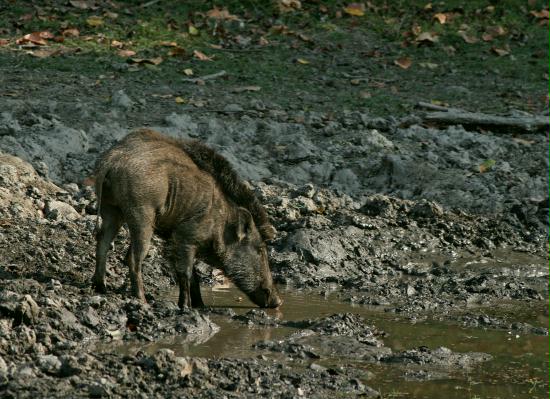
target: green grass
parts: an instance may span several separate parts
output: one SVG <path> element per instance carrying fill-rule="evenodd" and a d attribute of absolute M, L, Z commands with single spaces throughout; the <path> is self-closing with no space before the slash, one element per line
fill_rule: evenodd
<path fill-rule="evenodd" d="M 534 112 L 544 107 L 544 96 L 548 93 L 544 75 L 548 70 L 548 28 L 539 25 L 529 10 L 540 10 L 545 3 L 541 1 L 529 8 L 526 2 L 509 0 L 494 3 L 494 9 L 487 8 L 491 1 L 433 1 L 431 9 L 425 9 L 426 1 L 372 1 L 374 8 L 367 8 L 363 17 L 351 17 L 342 12 L 345 1 L 301 2 L 304 9 L 282 14 L 272 1 L 188 1 L 164 0 L 146 8 L 139 7 L 145 1 L 119 1 L 120 9 L 79 10 L 60 0 L 42 1 L 39 18 L 35 7 L 27 1 L 14 0 L 0 10 L 0 26 L 6 26 L 0 37 L 13 39 L 34 31 L 48 30 L 59 36 L 65 26 L 80 29 L 80 38 L 65 38 L 62 46 L 82 49 L 78 54 L 36 60 L 26 55 L 22 63 L 60 71 L 108 71 L 112 64 L 126 61 L 111 44 L 114 40 L 124 43 L 124 48 L 135 51 L 138 58 L 164 57 L 165 61 L 158 66 L 140 71 L 145 77 L 156 73 L 167 79 L 177 79 L 185 68 L 191 67 L 197 76 L 226 70 L 231 78 L 217 83 L 219 88 L 240 85 L 257 85 L 262 87 L 262 92 L 246 94 L 251 97 L 267 98 L 284 106 L 296 106 L 305 109 L 364 108 L 377 115 L 408 113 L 417 101 L 438 101 L 459 107 L 498 112 L 514 107 Z M 244 22 L 241 28 L 234 22 L 225 23 L 225 38 L 213 34 L 213 26 L 201 15 L 221 3 Z M 211 45 L 227 44 L 238 35 L 251 38 L 253 45 L 261 35 L 271 42 L 267 47 L 250 46 L 245 48 L 212 49 Z M 466 43 L 458 33 L 461 28 L 479 39 L 489 27 L 501 26 L 507 33 L 488 42 Z M 438 43 L 418 45 L 402 36 L 414 28 L 437 34 Z M 175 42 L 187 51 L 184 56 L 169 57 L 169 48 L 161 46 L 161 42 Z M 432 17 L 436 12 L 456 12 L 452 21 L 442 25 Z M 215 57 L 213 62 L 196 61 L 191 57 L 195 49 Z M 393 64 L 399 57 L 410 57 L 413 64 L 405 71 Z M 91 16 L 103 16 L 104 24 L 95 28 L 85 22 Z M 286 25 L 286 35 L 270 29 L 275 25 Z M 499 56 L 492 51 L 493 47 L 510 51 L 509 55 Z M 198 29 L 198 36 L 190 35 L 188 29 L 190 22 Z M 357 84 L 352 84 L 350 75 L 365 78 Z M 31 12 L 35 14 L 31 20 L 23 21 L 19 18 Z M 103 11 L 117 12 L 118 18 L 110 19 Z M 310 61 L 306 66 L 295 61 L 299 58 Z M 437 66 L 433 69 L 420 66 L 426 63 Z M 303 41 L 299 34 L 309 37 L 312 41 Z M 321 2 L 327 8 L 325 13 L 319 9 Z"/>

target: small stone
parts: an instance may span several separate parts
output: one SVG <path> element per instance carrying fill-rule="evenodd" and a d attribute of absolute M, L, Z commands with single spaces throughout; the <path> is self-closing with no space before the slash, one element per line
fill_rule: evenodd
<path fill-rule="evenodd" d="M 324 367 L 320 365 L 315 363 L 310 363 L 312 364 L 308 367 L 312 370 L 318 372 L 325 372 L 327 369 Z"/>
<path fill-rule="evenodd" d="M 80 218 L 80 214 L 70 205 L 66 203 L 59 201 L 54 200 L 46 201 L 45 212 L 46 216 L 51 220 L 59 221 L 63 220 L 74 221 Z"/>
<path fill-rule="evenodd" d="M 39 367 L 43 372 L 54 375 L 58 373 L 61 368 L 62 364 L 58 357 L 54 355 L 43 355 L 38 358 L 38 363 Z"/>
<path fill-rule="evenodd" d="M 223 111 L 228 113 L 237 112 L 241 112 L 245 110 L 240 106 L 241 105 L 231 103 L 233 104 L 228 104 L 224 107 Z"/>

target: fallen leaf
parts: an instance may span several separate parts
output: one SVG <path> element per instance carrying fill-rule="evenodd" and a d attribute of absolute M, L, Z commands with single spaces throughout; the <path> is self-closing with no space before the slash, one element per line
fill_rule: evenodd
<path fill-rule="evenodd" d="M 66 37 L 78 37 L 80 33 L 78 29 L 76 28 L 67 28 L 62 31 L 61 34 Z"/>
<path fill-rule="evenodd" d="M 423 42 L 429 43 L 433 43 L 438 42 L 439 39 L 438 39 L 437 35 L 429 32 L 424 32 L 417 36 L 417 37 L 414 42 L 421 43 L 425 43 Z"/>
<path fill-rule="evenodd" d="M 34 16 L 34 13 L 30 12 L 32 13 L 25 14 L 19 18 L 19 21 L 23 21 L 26 22 L 32 20 Z"/>
<path fill-rule="evenodd" d="M 222 10 L 217 7 L 212 8 L 214 9 L 209 10 L 205 15 L 209 18 L 220 20 L 236 20 L 240 19 L 237 16 L 230 14 L 227 8 L 225 6 Z"/>
<path fill-rule="evenodd" d="M 434 14 L 433 18 L 437 20 L 441 24 L 445 24 L 447 21 L 447 15 L 444 13 L 437 13 L 435 14 Z"/>
<path fill-rule="evenodd" d="M 426 68 L 432 70 L 437 68 L 438 66 L 438 64 L 427 62 L 426 62 L 419 63 L 419 65 L 424 68 Z"/>
<path fill-rule="evenodd" d="M 298 0 L 278 0 L 278 5 L 279 11 L 283 13 L 290 12 L 301 9 L 301 2 Z"/>
<path fill-rule="evenodd" d="M 93 6 L 93 2 L 88 1 L 84 0 L 70 0 L 69 3 L 71 5 L 76 8 L 81 9 L 91 9 Z"/>
<path fill-rule="evenodd" d="M 487 29 L 487 33 L 491 34 L 494 37 L 502 36 L 506 34 L 506 30 L 501 26 L 494 26 Z"/>
<path fill-rule="evenodd" d="M 261 46 L 264 46 L 269 44 L 269 42 L 265 37 L 261 36 L 258 40 L 258 44 Z"/>
<path fill-rule="evenodd" d="M 127 58 L 127 57 L 131 57 L 137 54 L 136 53 L 136 52 L 132 50 L 119 50 L 117 53 L 119 56 Z"/>
<path fill-rule="evenodd" d="M 16 44 L 20 44 L 31 43 L 38 45 L 46 45 L 47 43 L 46 39 L 53 39 L 54 37 L 55 36 L 48 31 L 43 31 L 41 32 L 35 32 L 28 34 L 25 35 L 21 38 L 16 40 Z"/>
<path fill-rule="evenodd" d="M 191 25 L 189 25 L 188 29 L 188 33 L 193 36 L 195 36 L 199 35 L 199 31 L 195 26 Z"/>
<path fill-rule="evenodd" d="M 470 35 L 469 35 L 464 31 L 459 31 L 458 33 L 463 39 L 466 43 L 470 44 L 474 44 L 478 42 L 480 40 L 474 36 Z"/>
<path fill-rule="evenodd" d="M 7 39 L 0 39 L 0 46 L 5 46 L 9 44 L 11 42 Z"/>
<path fill-rule="evenodd" d="M 181 47 L 174 47 L 169 50 L 168 55 L 172 57 L 181 56 L 185 55 L 186 53 L 185 49 Z"/>
<path fill-rule="evenodd" d="M 412 64 L 412 59 L 409 57 L 402 57 L 394 61 L 394 64 L 398 66 L 403 69 L 408 69 Z"/>
<path fill-rule="evenodd" d="M 496 161 L 492 159 L 489 159 L 485 161 L 478 167 L 480 173 L 484 173 L 491 170 L 496 163 Z"/>
<path fill-rule="evenodd" d="M 299 59 L 296 59 L 296 62 L 300 64 L 305 65 L 309 64 L 311 63 L 307 60 L 301 58 L 297 58 Z"/>
<path fill-rule="evenodd" d="M 178 104 L 184 104 L 188 101 L 183 98 L 179 96 L 177 97 L 175 97 L 175 102 Z"/>
<path fill-rule="evenodd" d="M 431 104 L 440 106 L 445 107 L 449 107 L 449 104 L 445 102 L 438 100 L 431 100 L 430 102 Z"/>
<path fill-rule="evenodd" d="M 536 11 L 534 10 L 529 13 L 535 17 L 535 18 L 540 19 L 548 19 L 549 17 L 549 11 L 548 9 L 544 9 L 540 11 Z"/>
<path fill-rule="evenodd" d="M 492 35 L 486 32 L 482 34 L 482 40 L 486 42 L 492 41 L 495 38 Z"/>
<path fill-rule="evenodd" d="M 105 11 L 104 14 L 104 16 L 110 19 L 114 20 L 118 18 L 118 13 L 113 12 L 109 11 Z"/>
<path fill-rule="evenodd" d="M 248 92 L 256 92 L 261 90 L 261 87 L 259 86 L 245 86 L 241 87 L 237 87 L 232 89 L 231 91 L 235 93 Z"/>
<path fill-rule="evenodd" d="M 87 25 L 91 27 L 98 27 L 104 24 L 103 18 L 99 16 L 92 16 L 86 19 L 86 21 Z"/>
<path fill-rule="evenodd" d="M 354 85 L 358 85 L 362 82 L 361 81 L 360 79 L 351 79 L 350 82 L 350 84 Z"/>
<path fill-rule="evenodd" d="M 372 96 L 372 95 L 369 91 L 365 90 L 363 90 L 359 92 L 359 97 L 364 99 L 371 98 Z"/>
<path fill-rule="evenodd" d="M 149 59 L 134 58 L 130 58 L 129 61 L 136 64 L 144 64 L 159 65 L 162 61 L 163 63 L 163 58 L 161 57 L 158 57 Z"/>
<path fill-rule="evenodd" d="M 510 52 L 509 50 L 497 48 L 493 46 L 492 48 L 491 46 L 491 51 L 497 55 L 500 56 L 505 56 L 510 54 Z"/>
<path fill-rule="evenodd" d="M 193 70 L 191 68 L 187 68 L 183 70 L 183 73 L 187 76 L 193 76 L 194 74 Z"/>
<path fill-rule="evenodd" d="M 201 52 L 197 50 L 194 50 L 193 52 L 193 56 L 197 59 L 201 61 L 212 61 L 213 59 L 212 57 L 208 56 Z"/>
<path fill-rule="evenodd" d="M 343 10 L 346 14 L 354 16 L 364 16 L 365 14 L 365 5 L 362 3 L 350 3 L 350 4 L 343 8 Z"/>
<path fill-rule="evenodd" d="M 56 55 L 61 53 L 59 49 L 54 48 L 50 48 L 44 49 L 45 48 L 36 50 L 32 51 L 29 51 L 28 54 L 38 58 L 46 58 L 51 56 Z"/>
<path fill-rule="evenodd" d="M 179 45 L 176 42 L 172 41 L 163 41 L 159 43 L 160 46 L 167 47 L 176 47 Z"/>
<path fill-rule="evenodd" d="M 123 47 L 125 45 L 121 42 L 116 40 L 112 40 L 110 45 L 115 48 L 119 48 L 119 49 Z"/>
<path fill-rule="evenodd" d="M 529 146 L 535 143 L 535 141 L 533 140 L 528 140 L 517 137 L 513 137 L 512 139 L 516 142 L 523 145 Z"/>

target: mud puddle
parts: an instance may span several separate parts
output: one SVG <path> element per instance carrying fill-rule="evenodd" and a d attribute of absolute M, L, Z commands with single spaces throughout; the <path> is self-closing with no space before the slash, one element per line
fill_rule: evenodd
<path fill-rule="evenodd" d="M 547 397 L 548 387 L 548 338 L 529 334 L 523 335 L 508 331 L 504 331 L 463 328 L 455 324 L 430 321 L 415 322 L 385 311 L 383 307 L 368 307 L 342 302 L 336 292 L 292 291 L 282 291 L 285 302 L 280 310 L 266 310 L 268 319 L 279 319 L 279 326 L 267 326 L 239 321 L 235 316 L 245 315 L 256 307 L 241 295 L 239 290 L 230 285 L 202 289 L 205 302 L 211 309 L 210 317 L 221 329 L 205 341 L 191 339 L 187 336 L 173 337 L 150 343 L 126 343 L 118 345 L 113 342 L 98 349 L 121 354 L 130 354 L 140 350 L 152 355 L 162 348 L 172 349 L 178 356 L 217 358 L 271 358 L 294 368 L 312 367 L 312 363 L 327 368 L 345 367 L 355 369 L 363 382 L 380 392 L 385 397 L 507 398 L 528 398 Z M 387 333 L 383 339 L 384 345 L 395 353 L 423 347 L 433 349 L 445 347 L 456 353 L 479 352 L 490 354 L 493 360 L 471 367 L 444 367 L 427 364 L 390 364 L 324 356 L 319 359 L 301 360 L 297 357 L 255 349 L 253 345 L 263 341 L 281 342 L 298 333 L 299 329 L 283 324 L 345 313 L 351 313 L 362 316 L 366 322 Z M 522 317 L 536 324 L 548 325 L 548 316 L 526 310 Z M 177 291 L 169 292 L 166 299 L 177 301 Z"/>

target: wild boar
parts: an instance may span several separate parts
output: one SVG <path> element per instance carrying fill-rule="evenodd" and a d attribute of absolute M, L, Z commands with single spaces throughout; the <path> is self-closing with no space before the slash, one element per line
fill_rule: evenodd
<path fill-rule="evenodd" d="M 131 293 L 145 303 L 141 266 L 149 248 L 153 232 L 168 240 L 175 278 L 179 286 L 179 307 L 203 306 L 197 275 L 193 266 L 196 257 L 221 270 L 259 307 L 278 307 L 282 301 L 273 283 L 268 261 L 266 240 L 271 239 L 275 231 L 269 222 L 266 211 L 252 192 L 239 178 L 227 160 L 213 150 L 197 141 L 177 140 L 148 129 L 140 129 L 128 135 L 104 154 L 98 161 L 96 168 L 96 191 L 98 199 L 98 213 L 102 220 L 96 234 L 96 267 L 92 282 L 97 291 L 104 292 L 107 253 L 111 243 L 123 223 L 128 225 L 131 243 L 124 262 L 129 266 Z"/>

